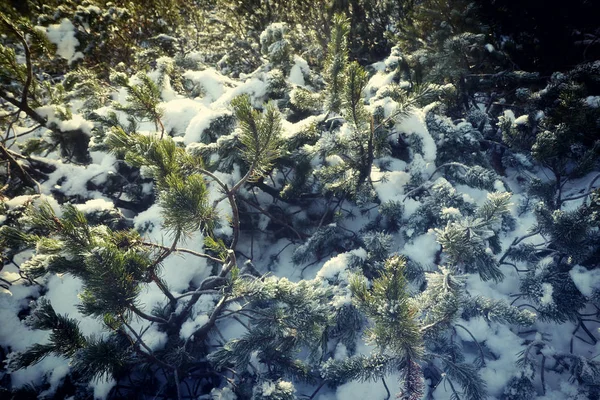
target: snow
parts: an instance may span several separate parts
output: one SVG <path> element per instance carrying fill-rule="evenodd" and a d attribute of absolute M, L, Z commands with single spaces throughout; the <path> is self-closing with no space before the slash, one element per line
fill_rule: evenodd
<path fill-rule="evenodd" d="M 419 263 L 427 270 L 431 271 L 436 267 L 435 262 L 436 253 L 440 250 L 440 246 L 437 242 L 437 236 L 433 230 L 429 230 L 428 232 L 417 237 L 405 245 L 401 252 L 403 254 L 407 256 L 414 261 Z"/>
<path fill-rule="evenodd" d="M 514 122 L 515 125 L 524 125 L 528 124 L 529 118 L 530 117 L 526 114 L 523 115 L 515 119 Z"/>
<path fill-rule="evenodd" d="M 79 295 L 83 290 L 83 283 L 80 279 L 69 274 L 66 274 L 61 276 L 53 275 L 49 278 L 47 285 L 48 291 L 44 297 L 49 300 L 57 314 L 67 315 L 72 318 L 76 318 L 79 322 L 79 328 L 84 335 L 100 335 L 104 330 L 104 326 L 101 320 L 89 316 L 85 316 L 81 314 L 76 306 L 79 302 Z"/>
<path fill-rule="evenodd" d="M 196 71 L 188 70 L 183 75 L 183 79 L 188 79 L 201 86 L 205 93 L 203 101 L 205 105 L 213 102 L 220 98 L 225 92 L 228 87 L 236 84 L 229 78 L 221 74 L 213 68 L 208 68 L 202 71 Z"/>
<path fill-rule="evenodd" d="M 367 258 L 367 253 L 363 248 L 359 248 L 346 253 L 340 254 L 328 260 L 323 266 L 317 274 L 317 279 L 332 280 L 336 278 L 341 279 L 341 275 L 348 276 L 347 267 L 353 257 L 356 257 L 363 260 Z"/>
<path fill-rule="evenodd" d="M 377 93 L 380 88 L 384 88 L 388 85 L 393 82 L 394 76 L 396 75 L 396 71 L 386 73 L 382 72 L 378 72 L 370 78 L 366 86 L 365 87 L 364 92 L 367 98 L 369 98 Z"/>
<path fill-rule="evenodd" d="M 246 94 L 250 95 L 253 106 L 257 107 L 262 106 L 263 101 L 267 91 L 266 76 L 260 76 L 263 78 L 256 77 L 248 78 L 245 82 L 226 92 L 216 100 L 214 105 L 221 107 L 228 105 L 231 100 L 239 95 Z"/>
<path fill-rule="evenodd" d="M 183 340 L 190 338 L 197 329 L 201 327 L 208 322 L 209 318 L 207 314 L 202 314 L 197 316 L 192 320 L 186 320 L 182 325 L 180 331 L 180 336 Z"/>
<path fill-rule="evenodd" d="M 347 348 L 343 343 L 339 342 L 336 346 L 334 353 L 334 357 L 332 357 L 336 360 L 342 360 L 348 357 L 348 353 Z"/>
<path fill-rule="evenodd" d="M 206 259 L 197 257 L 186 253 L 179 253 L 166 259 L 162 262 L 161 277 L 164 279 L 171 291 L 177 292 L 181 293 L 188 288 L 191 281 L 197 277 L 206 277 L 210 272 L 206 264 Z M 165 237 L 164 227 L 162 226 L 161 209 L 158 204 L 155 204 L 147 210 L 137 215 L 134 219 L 134 225 L 136 229 L 144 233 L 145 239 L 153 242 L 170 246 L 170 237 Z M 203 252 L 203 239 L 202 234 L 198 233 L 185 240 L 185 247 L 191 250 Z M 146 311 L 151 311 L 156 304 L 150 302 L 146 302 L 145 307 Z"/>
<path fill-rule="evenodd" d="M 344 163 L 343 159 L 337 155 L 328 155 L 325 160 L 329 165 L 334 166 L 339 165 Z"/>
<path fill-rule="evenodd" d="M 202 134 L 216 118 L 230 114 L 225 108 L 217 109 L 212 109 L 204 108 L 199 112 L 190 120 L 189 124 L 185 130 L 185 135 L 182 141 L 187 145 L 197 142 L 201 142 Z"/>
<path fill-rule="evenodd" d="M 423 146 L 423 158 L 426 163 L 433 164 L 435 161 L 437 153 L 437 147 L 427 128 L 425 121 L 426 112 L 422 109 L 413 109 L 409 116 L 400 120 L 395 127 L 398 132 L 402 132 L 408 134 L 415 134 L 421 138 Z"/>
<path fill-rule="evenodd" d="M 191 120 L 196 117 L 205 109 L 200 102 L 190 99 L 175 99 L 168 102 L 161 103 L 160 106 L 163 111 L 164 116 L 162 119 L 166 132 L 174 132 L 175 136 L 179 136 L 186 131 Z"/>
<path fill-rule="evenodd" d="M 46 28 L 38 26 L 36 28 L 45 32 L 50 42 L 54 43 L 57 47 L 56 54 L 71 63 L 83 57 L 82 53 L 75 50 L 80 44 L 75 35 L 76 29 L 72 22 L 66 18 L 61 21 L 61 24 L 54 24 L 50 25 Z"/>
<path fill-rule="evenodd" d="M 206 131 L 215 119 L 230 114 L 229 101 L 240 94 L 249 94 L 255 107 L 262 108 L 267 97 L 269 66 L 234 80 L 211 68 L 205 68 L 202 53 L 187 55 L 197 60 L 199 70 L 185 70 L 181 76 L 200 89 L 198 98 L 186 98 L 174 90 L 169 77 L 165 77 L 160 106 L 164 128 L 189 149 L 206 138 Z M 335 221 L 339 227 L 360 234 L 372 228 L 369 224 L 378 216 L 378 205 L 392 201 L 402 202 L 405 221 L 421 207 L 423 198 L 403 198 L 416 177 L 427 178 L 436 168 L 437 146 L 427 128 L 425 117 L 432 107 L 413 108 L 407 117 L 398 119 L 388 139 L 393 142 L 400 136 L 411 139 L 418 137 L 423 151 L 412 150 L 406 162 L 387 155 L 375 160 L 370 175 L 378 202 L 361 208 L 347 200 Z M 47 343 L 49 332 L 31 330 L 16 315 L 27 309 L 31 300 L 43 296 L 51 302 L 57 312 L 77 319 L 84 335 L 107 335 L 101 319 L 82 316 L 77 307 L 83 285 L 81 280 L 70 275 L 50 274 L 41 280 L 47 290 L 17 282 L 0 294 L 0 345 L 13 351 L 21 351 L 36 343 Z M 337 308 L 352 302 L 347 285 L 350 274 L 361 272 L 355 261 L 368 259 L 366 249 L 356 248 L 324 258 L 304 271 L 291 263 L 291 256 L 300 242 L 283 237 L 266 240 L 260 232 L 246 233 L 241 234 L 237 250 L 250 258 L 260 272 L 269 272 L 276 279 L 298 280 L 311 277 L 332 291 L 330 304 Z M 61 161 L 56 152 L 47 161 L 56 168 L 42 184 L 42 194 L 19 196 L 3 201 L 9 212 L 30 201 L 37 205 L 46 200 L 60 216 L 59 202 L 52 196 L 57 190 L 73 198 L 74 207 L 86 213 L 114 210 L 114 203 L 101 192 L 88 189 L 88 181 L 100 186 L 116 171 L 116 157 L 105 153 L 91 152 L 92 163 L 85 166 Z M 516 334 L 517 329 L 477 317 L 458 321 L 491 353 L 480 373 L 487 385 L 491 399 L 500 399 L 506 383 L 521 372 L 514 364 L 524 347 L 525 336 Z M 205 259 L 176 251 L 162 262 L 159 274 L 175 296 L 185 293 L 213 273 Z M 428 271 L 435 271 L 440 248 L 433 230 L 407 229 L 401 226 L 399 232 L 390 232 L 393 238 L 392 252 L 405 255 Z M 397 64 L 403 57 L 396 48 L 389 57 L 371 66 L 375 72 L 370 78 L 364 92 L 367 110 L 382 107 L 385 118 L 392 115 L 398 104 L 383 94 L 398 75 Z M 50 355 L 37 365 L 11 373 L 11 384 L 16 387 L 45 380 L 51 386 L 43 393 L 50 397 L 70 371 L 69 360 Z M 507 170 L 507 176 L 493 182 L 494 190 L 504 193 L 509 188 L 514 191 L 510 214 L 518 220 L 515 231 L 500 234 L 501 255 L 507 250 L 514 239 L 526 235 L 537 220 L 531 212 L 520 213 L 518 206 L 525 195 L 512 170 Z M 501 265 L 505 278 L 500 282 L 483 282 L 477 274 L 468 274 L 465 279 L 466 293 L 511 302 L 519 290 L 520 276 L 513 266 Z M 372 382 L 348 382 L 336 388 L 324 387 L 316 398 L 323 400 L 385 399 L 387 394 L 380 379 Z M 163 227 L 160 207 L 155 204 L 142 213 L 129 215 L 144 240 L 170 246 L 174 236 Z M 346 161 L 337 153 L 324 158 L 318 153 L 341 137 L 351 137 L 350 125 L 344 123 L 337 132 L 321 134 L 316 144 L 306 144 L 298 151 L 309 159 L 313 167 L 344 165 Z M 57 45 L 57 54 L 71 63 L 82 56 L 78 50 L 77 29 L 67 18 L 44 29 L 49 39 Z M 295 223 L 307 221 L 323 211 L 321 203 L 304 208 L 288 205 L 257 189 L 253 192 L 242 187 L 241 196 L 254 196 L 261 205 L 275 203 Z M 203 295 L 177 334 L 181 340 L 195 340 L 190 336 L 207 322 L 219 296 Z M 40 106 L 36 111 L 61 131 L 80 130 L 90 136 L 94 126 L 75 106 L 70 120 L 60 121 L 57 106 Z M 569 351 L 569 341 L 575 326 L 570 322 L 560 325 L 537 321 L 533 328 L 553 346 L 545 352 Z M 322 83 L 303 57 L 294 55 L 286 81 L 298 90 L 301 86 L 312 91 Z M 568 272 L 578 290 L 588 299 L 600 290 L 600 271 L 576 265 Z M 143 334 L 143 341 L 153 350 L 163 349 L 170 338 L 153 323 L 134 317 L 131 326 Z M 155 283 L 142 285 L 137 299 L 140 309 L 150 313 L 155 307 L 166 305 L 166 296 Z M 561 400 L 575 394 L 574 386 L 549 372 L 547 394 L 537 400 Z M 325 118 L 324 112 L 293 123 L 282 119 L 283 138 L 289 139 Z M 488 191 L 456 183 L 453 188 L 470 204 L 480 206 L 488 199 Z M 225 199 L 217 205 L 220 226 L 216 233 L 227 238 L 232 234 L 230 204 Z M 457 326 L 455 340 L 463 345 L 467 362 L 479 355 L 471 335 Z M 89 384 L 95 398 L 105 399 L 117 382 L 105 376 Z M 246 331 L 242 324 L 218 321 L 219 333 L 227 340 L 241 337 Z M 203 234 L 196 233 L 180 240 L 177 246 L 204 252 Z M 538 303 L 549 306 L 560 295 L 550 283 L 542 283 Z M 590 182 L 594 174 L 564 185 L 564 197 L 575 196 Z M 438 217 L 443 221 L 459 221 L 468 214 L 457 207 L 443 207 Z M 215 175 L 231 188 L 241 177 L 241 166 L 236 164 L 231 174 L 216 171 Z M 342 360 L 352 354 L 343 343 L 330 343 L 329 348 L 334 360 Z M 262 389 L 265 394 L 293 388 L 291 382 L 264 382 Z M 504 110 L 504 118 L 516 126 L 534 123 L 526 115 L 516 116 L 511 110 Z M 210 392 L 213 399 L 231 400 L 236 398 L 229 386 Z M 223 197 L 220 187 L 207 178 L 210 203 Z M 575 352 L 591 357 L 599 348 L 576 341 Z M 3 279 L 14 280 L 20 277 L 15 267 L 6 265 L 0 273 Z M 443 383 L 435 389 L 432 399 L 444 400 L 452 394 Z M 385 377 L 392 395 L 399 392 L 398 373 Z M 254 220 L 260 230 L 267 230 L 272 219 L 260 213 Z M 600 108 L 600 96 L 587 96 L 581 106 Z M 367 354 L 374 350 L 359 340 L 357 354 Z M 15 255 L 17 265 L 25 262 L 32 253 L 28 251 Z M 160 68 L 166 68 L 173 60 L 164 56 L 155 61 Z M 564 203 L 564 210 L 571 210 L 583 203 L 583 199 Z M 547 239 L 536 234 L 521 243 L 542 243 Z M 112 94 L 123 103 L 128 95 L 121 88 Z M 282 182 L 285 171 L 274 170 L 274 182 Z M 550 257 L 539 262 L 538 273 L 554 260 Z M 153 123 L 142 122 L 140 130 L 154 131 Z M 264 373 L 264 367 L 254 354 L 252 364 Z M 229 311 L 241 309 L 240 302 L 227 305 Z M 279 50 L 284 43 L 274 42 L 269 50 Z M 104 116 L 112 109 L 108 106 L 96 111 Z M 533 165 L 523 154 L 514 154 L 529 165 Z M 142 189 L 148 194 L 153 187 L 146 182 Z M 283 113 L 287 112 L 284 99 L 278 103 Z M 543 112 L 532 112 L 536 121 L 543 117 Z M 484 47 L 490 53 L 497 51 L 490 43 Z M 158 68 L 149 73 L 154 80 L 158 78 Z M 343 217 L 351 212 L 357 216 L 354 220 Z M 0 225 L 8 220 L 8 216 L 0 215 Z M 211 345 L 216 345 L 221 338 L 211 338 Z M 590 324 L 590 329 L 597 333 L 597 324 Z M 517 268 L 526 268 L 525 263 L 516 263 Z M 541 177 L 544 170 L 531 172 Z M 310 175 L 309 185 L 317 181 Z M 453 123 L 458 127 L 468 122 Z M 370 207 L 364 216 L 360 212 Z"/>
<path fill-rule="evenodd" d="M 49 179 L 42 185 L 45 192 L 50 194 L 53 189 L 59 189 L 67 195 L 86 197 L 101 198 L 104 196 L 99 192 L 95 191 L 91 191 L 87 188 L 87 184 L 90 180 L 97 185 L 104 183 L 110 173 L 115 173 L 116 171 L 114 166 L 116 162 L 115 156 L 109 154 L 97 152 L 92 152 L 91 154 L 93 161 L 90 165 L 84 166 L 56 161 L 52 164 L 56 167 L 55 171 L 49 174 Z M 61 181 L 60 185 L 57 183 Z"/>
<path fill-rule="evenodd" d="M 92 122 L 85 119 L 82 115 L 75 113 L 72 114 L 71 119 L 62 121 L 59 117 L 56 111 L 56 106 L 51 105 L 36 108 L 35 110 L 38 114 L 47 119 L 47 123 L 56 125 L 60 131 L 64 132 L 80 130 L 86 134 L 91 136 L 91 132 L 94 126 Z"/>
<path fill-rule="evenodd" d="M 410 174 L 406 172 L 402 171 L 381 172 L 377 167 L 372 167 L 371 178 L 373 180 L 375 189 L 380 200 L 383 202 L 394 200 L 398 201 L 403 198 L 404 191 L 404 187 L 410 180 Z"/>
<path fill-rule="evenodd" d="M 576 264 L 569 272 L 570 276 L 578 290 L 585 296 L 589 298 L 593 294 L 594 290 L 600 290 L 600 270 L 596 269 L 588 270 L 582 266 Z"/>
<path fill-rule="evenodd" d="M 100 379 L 90 382 L 90 385 L 93 389 L 94 395 L 94 399 L 99 399 L 101 400 L 106 399 L 110 391 L 116 384 L 115 380 L 107 376 L 106 372 Z"/>
<path fill-rule="evenodd" d="M 539 301 L 540 301 L 540 304 L 548 304 L 552 303 L 553 299 L 552 298 L 553 291 L 553 287 L 551 284 L 547 283 L 542 283 L 542 286 L 543 294 Z"/>
<path fill-rule="evenodd" d="M 600 106 L 600 96 L 587 96 L 585 100 L 585 104 L 589 107 L 594 108 L 599 108 Z"/>
<path fill-rule="evenodd" d="M 93 199 L 87 201 L 83 204 L 78 204 L 74 206 L 83 213 L 91 213 L 95 212 L 108 211 L 114 209 L 114 202 L 102 199 Z"/>
<path fill-rule="evenodd" d="M 288 80 L 289 82 L 299 86 L 306 86 L 305 76 L 310 76 L 310 68 L 306 60 L 301 57 L 296 55 L 294 58 L 294 64 L 291 69 L 289 75 Z"/>
<path fill-rule="evenodd" d="M 22 206 L 30 202 L 36 207 L 44 203 L 49 204 L 57 216 L 59 216 L 62 214 L 60 206 L 57 200 L 53 197 L 45 194 L 39 195 L 23 195 L 14 197 L 8 200 L 5 200 L 3 204 L 9 208 L 7 209 L 14 209 L 15 207 Z"/>

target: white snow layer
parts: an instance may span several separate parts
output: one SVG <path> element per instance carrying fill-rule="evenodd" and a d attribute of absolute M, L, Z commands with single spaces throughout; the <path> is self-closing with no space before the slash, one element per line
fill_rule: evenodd
<path fill-rule="evenodd" d="M 81 52 L 76 51 L 77 46 L 79 46 L 79 42 L 75 36 L 75 27 L 71 21 L 65 18 L 58 24 L 49 25 L 47 28 L 38 26 L 37 29 L 44 31 L 50 42 L 54 43 L 57 47 L 56 54 L 61 57 L 69 61 L 69 63 L 84 57 Z"/>

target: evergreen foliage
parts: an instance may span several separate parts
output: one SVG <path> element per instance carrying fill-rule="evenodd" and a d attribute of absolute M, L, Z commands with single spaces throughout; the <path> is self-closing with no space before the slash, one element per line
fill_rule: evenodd
<path fill-rule="evenodd" d="M 222 0 L 11 1 L 0 4 L 0 362 L 0 398 L 277 399 L 342 397 L 371 385 L 373 397 L 409 399 L 468 399 L 599 398 L 600 364 L 597 360 L 600 250 L 600 69 L 597 34 L 587 15 L 578 20 L 573 10 L 590 10 L 577 4 L 565 11 L 566 36 L 538 31 L 550 23 L 535 16 L 554 12 L 533 11 L 529 0 L 519 6 L 461 0 L 379 1 Z M 571 57 L 549 57 L 547 36 Z M 514 15 L 515 27 L 508 26 L 508 14 Z M 397 394 L 387 384 L 396 379 Z"/>

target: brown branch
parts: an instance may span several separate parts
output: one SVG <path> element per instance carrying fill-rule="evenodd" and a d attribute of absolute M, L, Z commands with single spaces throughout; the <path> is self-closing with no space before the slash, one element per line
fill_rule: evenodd
<path fill-rule="evenodd" d="M 222 260 L 204 253 L 197 252 L 189 249 L 181 248 L 177 248 L 177 247 L 172 250 L 174 252 L 178 252 L 190 254 L 195 256 L 204 258 L 209 259 L 216 262 L 221 263 L 224 261 Z M 151 247 L 159 248 L 165 250 L 171 250 L 171 248 L 166 246 L 160 245 L 155 243 L 147 242 L 142 242 L 143 245 Z"/>
<path fill-rule="evenodd" d="M 153 316 L 145 313 L 137 308 L 135 305 L 131 304 L 129 307 L 130 310 L 140 317 L 149 321 L 159 323 L 166 323 L 169 321 L 167 321 L 162 318 Z"/>
<path fill-rule="evenodd" d="M 5 15 L 0 14 L 0 18 L 6 25 L 17 37 L 21 42 L 24 47 L 26 63 L 27 72 L 27 76 L 26 80 L 24 84 L 23 92 L 21 98 L 21 103 L 23 106 L 27 106 L 27 98 L 29 93 L 29 89 L 33 81 L 33 71 L 31 59 L 31 54 L 29 46 L 25 38 L 19 30 L 8 20 L 3 16 Z"/>
<path fill-rule="evenodd" d="M 0 145 L 0 152 L 2 156 L 6 158 L 11 166 L 15 169 L 17 173 L 20 177 L 23 182 L 29 186 L 37 190 L 38 193 L 41 194 L 41 187 L 39 183 L 31 177 L 15 159 L 6 148 L 2 145 Z"/>

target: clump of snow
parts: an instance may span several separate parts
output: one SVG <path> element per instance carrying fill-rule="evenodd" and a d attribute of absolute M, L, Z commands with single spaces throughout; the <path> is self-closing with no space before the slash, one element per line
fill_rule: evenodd
<path fill-rule="evenodd" d="M 529 116 L 526 114 L 523 115 L 515 119 L 514 122 L 515 125 L 525 125 L 527 124 L 529 120 Z"/>
<path fill-rule="evenodd" d="M 83 204 L 78 204 L 74 206 L 79 210 L 84 213 L 90 213 L 97 212 L 106 211 L 114 209 L 114 204 L 112 201 L 101 199 L 92 199 Z"/>
<path fill-rule="evenodd" d="M 72 318 L 76 318 L 79 322 L 79 328 L 84 335 L 98 335 L 104 331 L 104 327 L 102 321 L 92 317 L 82 315 L 76 305 L 80 303 L 79 296 L 83 289 L 83 282 L 78 278 L 68 274 L 60 276 L 52 275 L 49 279 L 47 285 L 48 291 L 44 297 L 49 300 L 57 314 L 66 314 Z"/>
<path fill-rule="evenodd" d="M 364 92 L 367 98 L 369 98 L 376 93 L 377 93 L 380 88 L 384 88 L 388 85 L 393 82 L 394 77 L 397 72 L 393 71 L 392 72 L 386 73 L 382 72 L 378 72 L 370 78 L 366 86 L 365 87 Z"/>
<path fill-rule="evenodd" d="M 580 292 L 585 296 L 590 297 L 595 289 L 600 289 L 600 269 L 587 270 L 584 266 L 577 265 L 571 269 L 569 273 L 575 285 Z"/>
<path fill-rule="evenodd" d="M 506 188 L 504 184 L 501 180 L 495 180 L 494 183 L 494 190 L 498 192 L 506 192 Z"/>
<path fill-rule="evenodd" d="M 202 314 L 197 316 L 192 320 L 186 320 L 182 325 L 180 331 L 180 337 L 185 340 L 191 337 L 196 330 L 208 322 L 209 318 L 207 314 Z"/>
<path fill-rule="evenodd" d="M 347 274 L 347 268 L 353 257 L 357 257 L 362 260 L 366 260 L 367 254 L 363 248 L 358 248 L 349 252 L 343 253 L 336 256 L 327 261 L 316 275 L 317 279 L 333 280 L 337 277 L 341 279 L 340 275 Z"/>
<path fill-rule="evenodd" d="M 414 134 L 420 137 L 422 141 L 423 151 L 423 159 L 428 163 L 434 163 L 436 158 L 437 150 L 436 145 L 427 128 L 425 121 L 426 112 L 422 109 L 414 109 L 409 115 L 409 116 L 400 120 L 396 125 L 396 131 L 408 134 Z"/>
<path fill-rule="evenodd" d="M 343 160 L 340 156 L 336 155 L 328 155 L 325 160 L 329 165 L 334 166 L 345 163 L 344 162 Z"/>
<path fill-rule="evenodd" d="M 348 353 L 347 348 L 343 343 L 339 342 L 336 346 L 333 359 L 338 360 L 342 360 L 348 357 Z"/>
<path fill-rule="evenodd" d="M 414 214 L 421 206 L 423 204 L 417 200 L 410 198 L 408 198 L 403 201 L 404 207 L 404 217 L 407 218 Z"/>
<path fill-rule="evenodd" d="M 90 387 L 92 387 L 94 392 L 94 400 L 98 399 L 102 400 L 106 399 L 112 388 L 116 385 L 116 381 L 112 378 L 105 372 L 99 379 L 94 381 L 90 382 Z"/>
<path fill-rule="evenodd" d="M 57 366 L 54 370 L 52 370 L 47 378 L 48 383 L 50 384 L 50 388 L 39 394 L 40 398 L 44 398 L 47 396 L 49 397 L 54 394 L 56 390 L 66 376 L 70 370 L 69 366 L 66 364 Z"/>
<path fill-rule="evenodd" d="M 39 195 L 23 195 L 14 197 L 8 200 L 5 200 L 3 204 L 9 209 L 14 209 L 15 207 L 22 206 L 30 202 L 31 202 L 34 207 L 38 207 L 43 203 L 49 204 L 57 216 L 61 216 L 62 212 L 59 204 L 54 197 L 44 194 Z"/>
<path fill-rule="evenodd" d="M 90 180 L 98 186 L 105 182 L 109 174 L 117 172 L 115 171 L 116 156 L 98 152 L 91 152 L 92 159 L 92 163 L 86 166 L 82 166 L 74 164 L 64 163 L 58 160 L 52 163 L 57 169 L 49 175 L 49 179 L 43 184 L 43 190 L 49 193 L 54 189 L 58 189 L 65 194 L 69 196 L 80 196 L 84 198 L 100 198 L 104 195 L 97 191 L 91 191 L 87 188 L 87 184 Z"/>
<path fill-rule="evenodd" d="M 402 200 L 402 196 L 404 193 L 404 188 L 410 181 L 410 174 L 406 172 L 402 171 L 381 172 L 377 167 L 373 166 L 371 173 L 371 178 L 373 182 L 373 185 L 381 202 L 385 202 L 394 200 L 397 201 Z"/>
<path fill-rule="evenodd" d="M 505 118 L 512 123 L 514 123 L 515 119 L 516 119 L 513 111 L 511 110 L 504 110 L 503 114 L 504 118 Z"/>
<path fill-rule="evenodd" d="M 585 100 L 585 104 L 589 107 L 595 108 L 599 108 L 600 106 L 600 96 L 587 96 Z"/>
<path fill-rule="evenodd" d="M 402 250 L 401 253 L 407 256 L 414 261 L 419 263 L 428 270 L 433 270 L 435 267 L 435 263 L 436 253 L 440 250 L 440 246 L 437 242 L 435 233 L 432 229 L 427 232 L 413 239 L 412 242 L 406 244 Z"/>
<path fill-rule="evenodd" d="M 161 120 L 165 128 L 166 132 L 173 132 L 177 136 L 178 136 L 185 132 L 191 120 L 199 114 L 204 108 L 201 104 L 194 100 L 188 99 L 176 99 L 161 104 L 160 106 L 163 111 L 163 116 Z"/>
<path fill-rule="evenodd" d="M 221 74 L 212 68 L 208 68 L 202 71 L 194 71 L 188 70 L 183 74 L 183 78 L 188 79 L 202 88 L 205 94 L 204 100 L 204 104 L 208 105 L 221 97 L 228 87 L 236 85 L 234 84 L 236 83 L 229 78 Z"/>
<path fill-rule="evenodd" d="M 548 304 L 552 303 L 553 299 L 552 298 L 553 291 L 553 287 L 551 284 L 547 283 L 542 283 L 542 289 L 543 293 L 540 299 L 539 298 L 540 304 Z"/>
<path fill-rule="evenodd" d="M 310 68 L 306 60 L 299 56 L 295 55 L 294 58 L 294 64 L 291 69 L 288 79 L 289 82 L 300 86 L 305 86 L 306 84 L 305 80 L 305 76 L 310 76 Z"/>
<path fill-rule="evenodd" d="M 443 207 L 441 211 L 443 215 L 445 215 L 451 218 L 457 218 L 462 216 L 460 211 L 458 208 L 452 207 Z"/>
<path fill-rule="evenodd" d="M 47 123 L 56 125 L 60 131 L 65 132 L 74 131 L 79 130 L 88 135 L 91 135 L 92 129 L 94 128 L 94 124 L 90 121 L 86 120 L 82 115 L 75 113 L 71 114 L 71 119 L 67 120 L 60 120 L 56 111 L 56 106 L 51 105 L 36 108 L 35 111 L 47 120 Z"/>
<path fill-rule="evenodd" d="M 161 276 L 167 284 L 171 291 L 180 293 L 187 289 L 191 281 L 198 275 L 206 276 L 210 272 L 207 267 L 206 260 L 186 253 L 178 253 L 162 261 Z M 163 243 L 170 246 L 170 238 L 164 236 L 164 229 L 162 225 L 161 209 L 158 204 L 155 204 L 147 210 L 137 215 L 134 219 L 134 227 L 144 235 L 146 239 L 158 243 Z M 203 252 L 203 236 L 199 233 L 185 239 L 185 247 L 195 251 Z M 146 304 L 145 308 L 150 311 L 155 304 Z"/>
<path fill-rule="evenodd" d="M 489 192 L 483 189 L 474 188 L 467 185 L 460 184 L 456 184 L 455 188 L 458 193 L 462 193 L 463 199 L 467 202 L 476 204 L 480 206 L 485 203 L 488 199 Z"/>
<path fill-rule="evenodd" d="M 84 57 L 81 52 L 76 52 L 76 48 L 80 44 L 75 35 L 76 28 L 71 21 L 65 18 L 61 22 L 60 24 L 56 24 L 50 25 L 46 28 L 37 26 L 37 29 L 44 31 L 50 42 L 54 43 L 57 47 L 56 54 L 61 57 L 69 61 L 69 63 Z"/>
<path fill-rule="evenodd" d="M 227 91 L 216 100 L 214 105 L 222 107 L 228 105 L 233 98 L 243 94 L 247 94 L 250 96 L 253 106 L 260 107 L 263 105 L 263 101 L 267 93 L 268 84 L 267 83 L 265 74 L 261 74 L 262 80 L 257 76 L 248 79 L 243 83 L 232 89 Z"/>
<path fill-rule="evenodd" d="M 196 142 L 200 142 L 204 131 L 209 127 L 212 121 L 221 116 L 229 112 L 223 108 L 219 109 L 201 108 L 201 112 L 199 112 L 190 120 L 189 124 L 185 130 L 185 135 L 183 138 L 183 142 L 187 145 Z"/>

